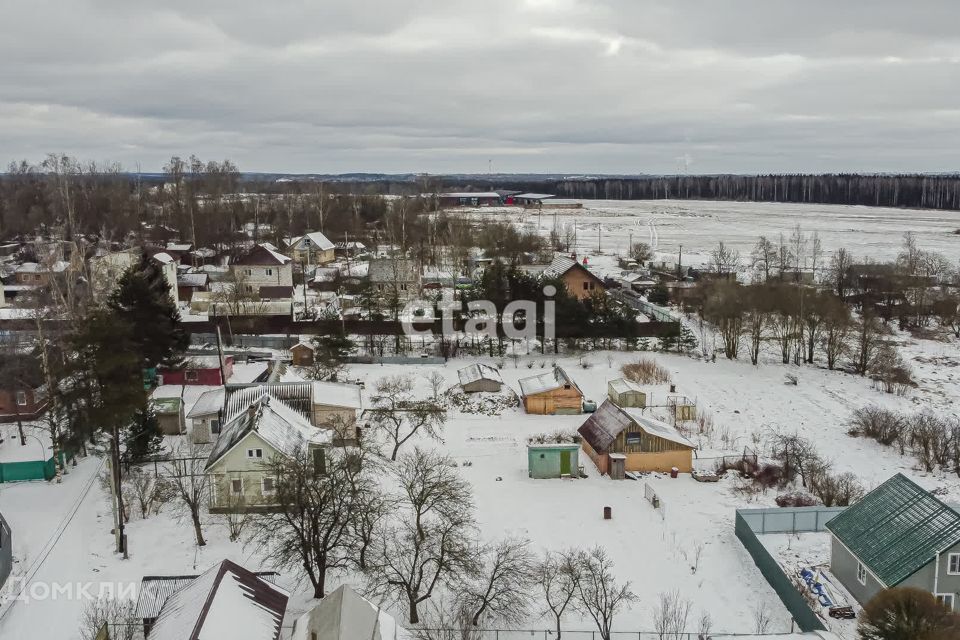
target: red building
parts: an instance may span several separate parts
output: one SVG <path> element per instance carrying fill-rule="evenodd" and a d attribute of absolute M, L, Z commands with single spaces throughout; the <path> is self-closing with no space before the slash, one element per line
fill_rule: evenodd
<path fill-rule="evenodd" d="M 169 385 L 223 385 L 232 376 L 234 363 L 233 356 L 226 355 L 224 359 L 222 377 L 219 356 L 193 356 L 188 358 L 182 367 L 176 369 L 160 368 L 158 373 L 162 378 L 162 384 Z"/>
<path fill-rule="evenodd" d="M 0 358 L 0 423 L 36 419 L 46 410 L 47 402 L 42 371 L 39 361 L 35 357 L 24 354 L 10 355 L 6 354 Z"/>

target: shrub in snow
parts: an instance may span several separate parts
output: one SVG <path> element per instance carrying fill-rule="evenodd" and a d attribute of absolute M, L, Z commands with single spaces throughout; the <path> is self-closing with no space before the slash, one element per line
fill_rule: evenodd
<path fill-rule="evenodd" d="M 818 505 L 817 499 L 812 495 L 802 492 L 789 492 L 776 497 L 775 502 L 780 507 L 806 507 Z"/>
<path fill-rule="evenodd" d="M 645 358 L 641 358 L 635 363 L 627 364 L 622 367 L 621 371 L 625 378 L 640 384 L 656 384 L 669 383 L 671 380 L 671 375 L 667 369 L 659 365 L 655 361 Z"/>

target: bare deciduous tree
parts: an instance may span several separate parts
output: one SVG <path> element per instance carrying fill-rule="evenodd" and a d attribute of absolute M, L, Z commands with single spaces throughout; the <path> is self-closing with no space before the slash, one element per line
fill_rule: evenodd
<path fill-rule="evenodd" d="M 671 638 L 679 638 L 685 633 L 692 605 L 690 600 L 682 597 L 678 590 L 659 593 L 658 602 L 653 611 L 654 628 L 658 635 L 659 640 L 667 640 Z"/>
<path fill-rule="evenodd" d="M 406 606 L 410 624 L 420 623 L 420 606 L 433 596 L 438 586 L 467 578 L 476 574 L 477 568 L 474 543 L 475 526 L 469 485 L 453 471 L 452 460 L 439 454 L 416 449 L 402 457 L 394 472 L 401 488 L 396 508 L 401 514 L 396 521 L 384 524 L 378 530 L 368 573 L 371 580 L 370 589 L 373 594 L 389 598 Z"/>
<path fill-rule="evenodd" d="M 527 540 L 509 538 L 487 546 L 481 550 L 481 566 L 477 575 L 465 581 L 459 590 L 459 601 L 468 613 L 471 624 L 476 628 L 484 620 L 513 626 L 524 619 L 532 600 L 533 557 Z"/>
<path fill-rule="evenodd" d="M 390 376 L 377 381 L 369 415 L 373 428 L 387 436 L 392 444 L 391 460 L 395 461 L 401 446 L 421 431 L 430 437 L 439 440 L 442 428 L 446 420 L 446 411 L 435 402 L 416 399 L 413 394 L 414 380 L 412 376 Z"/>
<path fill-rule="evenodd" d="M 173 460 L 164 474 L 174 495 L 178 500 L 181 506 L 190 516 L 198 546 L 205 546 L 206 542 L 203 535 L 200 514 L 209 492 L 209 481 L 205 469 L 206 457 L 205 452 L 199 445 L 192 443 L 180 443 L 173 451 Z"/>
<path fill-rule="evenodd" d="M 106 627 L 110 640 L 135 640 L 142 631 L 141 620 L 135 616 L 135 602 L 128 600 L 120 600 L 109 598 L 101 597 L 87 603 L 84 608 L 80 625 L 80 635 L 83 640 L 95 640 L 104 636 L 100 635 Z"/>
<path fill-rule="evenodd" d="M 549 613 L 555 624 L 556 640 L 562 640 L 561 620 L 568 608 L 573 604 L 577 594 L 579 579 L 579 565 L 575 551 L 569 550 L 560 552 L 549 551 L 537 565 L 535 571 L 535 578 L 541 589 L 546 606 L 545 615 Z"/>
<path fill-rule="evenodd" d="M 594 620 L 602 640 L 610 640 L 615 616 L 624 606 L 636 601 L 638 597 L 630 590 L 630 583 L 619 584 L 613 573 L 613 562 L 602 548 L 596 547 L 591 550 L 579 553 L 577 561 L 579 567 L 578 571 L 576 608 Z"/>
<path fill-rule="evenodd" d="M 304 449 L 290 458 L 275 457 L 265 464 L 266 473 L 275 479 L 275 492 L 273 500 L 277 507 L 276 512 L 259 516 L 251 534 L 250 541 L 278 566 L 303 569 L 313 588 L 313 597 L 324 597 L 328 573 L 345 570 L 354 564 L 360 543 L 355 535 L 363 508 L 369 504 L 369 495 L 380 491 L 371 469 L 372 459 L 364 455 L 363 449 Z"/>

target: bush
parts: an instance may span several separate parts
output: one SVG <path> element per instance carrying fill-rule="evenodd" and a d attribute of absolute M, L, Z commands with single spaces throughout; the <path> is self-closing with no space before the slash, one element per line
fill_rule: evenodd
<path fill-rule="evenodd" d="M 927 591 L 910 587 L 888 589 L 880 592 L 869 601 L 861 613 L 858 629 L 861 640 L 898 640 L 902 639 L 921 640 L 943 640 L 960 637 L 960 615 L 950 612 Z"/>
<path fill-rule="evenodd" d="M 819 503 L 814 496 L 803 492 L 791 492 L 777 496 L 775 500 L 776 504 L 780 507 L 804 507 L 815 506 Z"/>
<path fill-rule="evenodd" d="M 627 364 L 622 367 L 621 371 L 625 378 L 640 384 L 662 384 L 671 382 L 671 375 L 667 369 L 659 365 L 655 361 L 645 358 L 641 358 L 635 363 Z"/>
<path fill-rule="evenodd" d="M 906 417 L 897 412 L 871 405 L 855 411 L 851 420 L 851 435 L 872 438 L 882 445 L 891 446 L 906 435 L 909 426 Z"/>
<path fill-rule="evenodd" d="M 841 506 L 849 506 L 862 498 L 865 492 L 856 475 L 848 472 L 832 476 L 826 468 L 820 473 L 815 474 L 811 480 L 811 491 L 826 507 Z"/>

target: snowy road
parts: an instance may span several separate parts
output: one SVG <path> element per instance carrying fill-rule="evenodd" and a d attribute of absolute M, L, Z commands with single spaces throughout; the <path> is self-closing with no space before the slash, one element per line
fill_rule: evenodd
<path fill-rule="evenodd" d="M 61 485 L 38 482 L 0 485 L 0 508 L 11 527 L 14 544 L 15 565 L 13 574 L 5 587 L 3 603 L 0 607 L 0 638 L 22 638 L 26 640 L 48 636 L 51 622 L 58 619 L 78 620 L 84 603 L 69 595 L 76 592 L 76 584 L 91 581 L 88 563 L 91 536 L 104 534 L 97 526 L 97 502 L 101 501 L 97 477 L 103 466 L 99 459 L 87 458 L 71 469 Z M 67 595 L 52 596 L 55 587 L 63 588 L 70 584 Z M 76 628 L 68 629 L 75 634 Z"/>

